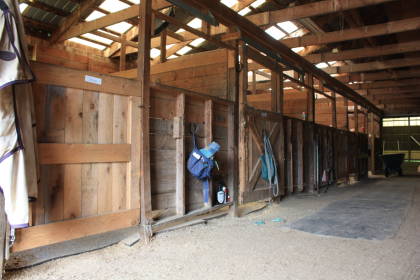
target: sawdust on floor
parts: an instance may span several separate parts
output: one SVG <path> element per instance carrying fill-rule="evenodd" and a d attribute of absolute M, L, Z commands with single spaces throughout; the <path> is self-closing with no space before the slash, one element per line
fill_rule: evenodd
<path fill-rule="evenodd" d="M 272 205 L 265 209 L 238 219 L 227 217 L 211 221 L 206 225 L 200 225 L 158 235 L 150 245 L 139 243 L 131 247 L 120 244 L 96 251 L 52 261 L 35 267 L 6 273 L 5 279 L 26 280 L 75 279 L 180 279 L 184 280 L 193 279 L 299 279 L 382 280 L 391 279 L 420 280 L 420 178 L 393 178 L 386 180 L 378 180 L 344 188 L 335 188 L 320 196 L 309 196 L 305 195 L 293 196 L 276 205 Z M 273 222 L 277 217 L 291 222 L 316 212 L 331 203 L 380 188 L 384 185 L 409 186 L 415 189 L 400 229 L 394 238 L 381 241 L 320 236 L 288 229 L 284 222 Z M 260 226 L 254 223 L 261 220 L 266 222 Z"/>

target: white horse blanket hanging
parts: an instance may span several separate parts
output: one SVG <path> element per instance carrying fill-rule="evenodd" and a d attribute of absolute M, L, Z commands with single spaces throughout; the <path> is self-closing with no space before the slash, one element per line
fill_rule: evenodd
<path fill-rule="evenodd" d="M 33 80 L 34 77 L 29 67 L 28 61 L 22 48 L 22 41 L 17 22 L 20 19 L 18 5 L 16 0 L 0 0 L 0 112 L 0 190 L 3 194 L 5 199 L 5 209 L 8 221 L 12 228 L 20 228 L 28 226 L 28 192 L 26 178 L 25 163 L 23 149 L 24 149 L 16 106 L 15 88 L 18 84 L 27 83 Z"/>

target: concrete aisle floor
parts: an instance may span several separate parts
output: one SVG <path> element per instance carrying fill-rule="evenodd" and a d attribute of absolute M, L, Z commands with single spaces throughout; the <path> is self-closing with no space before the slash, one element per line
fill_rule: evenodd
<path fill-rule="evenodd" d="M 319 197 L 302 195 L 290 197 L 278 205 L 273 205 L 260 212 L 254 213 L 239 219 L 226 218 L 210 221 L 208 225 L 202 225 L 160 235 L 149 245 L 138 244 L 130 248 L 120 244 L 101 250 L 53 261 L 27 269 L 7 273 L 5 279 L 171 279 L 309 279 L 313 280 L 320 279 L 357 279 L 370 280 L 377 279 L 420 280 L 420 177 L 394 177 L 389 179 L 377 179 L 344 188 L 334 188 Z M 407 190 L 408 202 L 404 210 L 399 228 L 394 236 L 381 240 L 352 239 L 318 235 L 290 229 L 288 224 L 318 212 L 332 203 L 358 196 L 370 196 L 379 190 L 385 189 L 399 194 L 401 189 Z M 286 219 L 286 223 L 271 221 L 276 218 Z M 254 223 L 263 219 L 266 223 L 260 226 Z"/>

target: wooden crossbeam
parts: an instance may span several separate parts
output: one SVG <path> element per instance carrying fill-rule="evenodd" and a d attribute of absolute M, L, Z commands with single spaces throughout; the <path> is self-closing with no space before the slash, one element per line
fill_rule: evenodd
<path fill-rule="evenodd" d="M 54 42 L 59 41 L 63 41 L 92 31 L 124 21 L 129 19 L 138 17 L 139 13 L 139 5 L 134 5 L 126 9 L 107 15 L 95 20 L 87 22 L 76 24 L 79 20 L 79 14 L 74 14 L 70 17 L 75 17 L 72 22 L 72 24 L 68 24 L 68 19 L 62 24 L 60 26 L 60 30 L 66 26 L 65 30 L 59 35 L 55 35 L 55 39 Z M 171 6 L 171 4 L 163 0 L 153 0 L 152 4 L 154 9 L 159 10 Z M 87 1 L 83 3 L 93 3 L 96 1 Z M 90 8 L 95 6 L 89 5 Z"/>
<path fill-rule="evenodd" d="M 246 16 L 250 21 L 259 26 L 266 25 L 284 21 L 313 16 L 317 16 L 340 11 L 351 9 L 393 1 L 396 0 L 358 0 L 339 2 L 335 0 L 324 0 L 316 3 L 306 4 L 275 11 L 259 13 L 251 16 Z M 251 4 L 255 0 L 247 0 L 239 3 L 235 10 L 239 11 Z M 216 29 L 212 28 L 212 34 L 219 34 L 228 31 L 224 28 L 219 27 Z M 109 56 L 113 54 L 117 51 L 118 47 L 114 45 L 111 49 Z M 114 19 L 111 24 L 118 23 Z M 195 38 L 188 38 L 191 39 L 197 39 Z M 135 28 L 134 31 L 138 31 Z"/>
<path fill-rule="evenodd" d="M 124 39 L 122 37 L 114 36 L 99 30 L 95 31 L 90 32 L 90 33 L 106 38 L 114 41 L 119 43 L 123 43 L 129 46 L 135 47 L 138 48 L 138 43 L 134 42 L 130 40 Z"/>
<path fill-rule="evenodd" d="M 342 66 L 325 68 L 322 70 L 329 74 L 349 73 L 354 72 L 364 72 L 381 70 L 388 69 L 416 66 L 420 65 L 420 58 L 407 58 L 390 60 L 380 61 L 376 61 L 364 63 L 353 64 Z"/>
<path fill-rule="evenodd" d="M 154 10 L 154 14 L 156 17 L 166 21 L 174 25 L 184 29 L 189 32 L 197 36 L 205 39 L 215 44 L 220 47 L 231 49 L 233 49 L 234 48 L 230 45 L 225 43 L 217 39 L 212 36 L 202 32 L 187 25 L 172 17 L 166 15 L 158 11 Z"/>
<path fill-rule="evenodd" d="M 348 60 L 361 58 L 382 56 L 385 55 L 396 54 L 410 52 L 420 51 L 420 41 L 411 41 L 413 42 L 400 43 L 368 48 L 363 48 L 351 50 L 340 51 L 336 53 L 329 52 L 327 53 L 323 53 L 313 54 L 305 56 L 305 59 L 313 63 L 316 63 L 332 61 Z"/>
<path fill-rule="evenodd" d="M 96 0 L 92 1 L 84 1 L 71 15 L 67 17 L 61 22 L 59 27 L 53 34 L 50 40 L 51 43 L 56 43 L 56 42 L 64 40 L 63 37 L 64 33 L 68 31 L 71 27 L 75 25 L 89 12 L 95 7 L 99 5 L 102 1 L 103 0 Z M 76 35 L 71 37 L 75 37 L 76 37 L 82 34 L 87 33 L 85 32 Z M 70 37 L 69 37 L 65 39 L 67 39 L 72 38 Z"/>
<path fill-rule="evenodd" d="M 419 21 L 420 21 L 420 17 L 415 17 L 406 19 L 388 22 L 383 24 L 369 25 L 361 27 L 348 29 L 332 32 L 328 32 L 324 34 L 320 35 L 308 35 L 301 37 L 291 38 L 282 40 L 283 43 L 291 48 L 297 47 L 301 47 L 313 45 L 318 45 L 364 38 L 375 36 L 391 34 L 408 31 L 416 30 L 420 28 Z"/>
<path fill-rule="evenodd" d="M 420 92 L 420 86 L 410 86 L 406 87 L 392 88 L 370 89 L 369 91 L 369 94 L 374 95 L 396 95 L 406 93 Z"/>
<path fill-rule="evenodd" d="M 384 71 L 372 73 L 352 73 L 336 78 L 341 78 L 346 81 L 348 82 L 353 81 L 372 81 L 381 80 L 402 79 L 407 78 L 420 77 L 420 70 L 419 68 L 415 69 L 403 70 L 398 70 L 390 72 L 391 71 Z"/>
<path fill-rule="evenodd" d="M 368 83 L 356 84 L 348 85 L 353 89 L 364 89 L 385 88 L 391 88 L 408 86 L 415 85 L 420 85 L 420 79 L 404 79 L 402 80 L 393 80 L 389 81 L 389 80 L 385 81 L 381 81 Z"/>
<path fill-rule="evenodd" d="M 289 21 L 297 19 L 322 15 L 348 10 L 359 8 L 371 5 L 375 5 L 388 2 L 394 1 L 396 0 L 355 0 L 347 1 L 326 0 L 322 1 L 319 1 L 307 4 L 304 4 L 293 7 L 286 8 L 281 10 L 260 13 L 248 17 L 249 20 L 258 25 L 266 25 L 275 24 L 279 22 Z"/>
<path fill-rule="evenodd" d="M 335 89 L 334 90 L 338 93 L 349 98 L 353 101 L 358 103 L 363 106 L 368 108 L 380 116 L 383 113 L 369 101 L 329 75 L 321 70 L 315 67 L 310 63 L 292 51 L 286 46 L 275 40 L 268 34 L 261 32 L 261 29 L 251 22 L 238 14 L 221 3 L 208 0 L 188 0 L 188 2 L 200 3 L 200 5 L 204 6 L 208 9 L 219 19 L 223 18 L 223 21 L 230 25 L 235 26 L 247 37 L 259 44 L 265 48 L 282 56 L 283 59 L 289 63 L 297 66 L 306 72 L 313 74 L 318 79 L 324 82 L 326 87 Z"/>

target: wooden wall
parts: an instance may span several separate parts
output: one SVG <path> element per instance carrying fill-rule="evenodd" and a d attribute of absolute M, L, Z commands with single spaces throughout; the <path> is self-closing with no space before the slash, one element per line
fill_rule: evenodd
<path fill-rule="evenodd" d="M 33 63 L 32 67 L 37 77 L 37 82 L 33 84 L 33 91 L 36 115 L 36 125 L 38 140 L 39 162 L 41 171 L 37 199 L 32 205 L 32 227 L 18 231 L 18 241 L 13 248 L 17 250 L 21 250 L 97 233 L 126 227 L 138 224 L 140 215 L 139 172 L 139 124 L 138 120 L 140 112 L 137 86 L 134 81 L 82 71 L 73 70 L 41 63 Z M 62 235 L 56 234 L 52 237 L 48 237 L 49 229 L 59 225 L 66 229 Z M 101 85 L 85 82 L 86 75 L 97 78 Z M 35 239 L 30 235 L 38 229 L 41 233 Z M 101 226 L 95 226 L 104 216 L 107 223 L 101 222 Z M 115 223 L 111 222 L 117 217 L 124 218 Z"/>
<path fill-rule="evenodd" d="M 174 60 L 170 60 L 164 63 L 155 64 L 151 66 L 151 80 L 155 83 L 176 87 L 214 96 L 222 98 L 227 98 L 228 86 L 228 51 L 225 49 L 217 49 L 219 50 L 210 51 L 188 55 L 185 55 Z M 137 79 L 137 68 L 125 71 L 113 73 L 112 75 L 131 79 Z"/>
<path fill-rule="evenodd" d="M 174 182 L 176 182 L 176 170 L 174 167 L 176 164 L 176 140 L 174 136 L 175 108 L 177 95 L 183 91 L 168 89 L 166 92 L 157 90 L 153 90 L 151 100 L 152 104 L 151 117 L 151 165 L 152 195 L 152 206 L 153 210 L 167 210 L 171 214 L 175 214 L 176 202 L 176 190 Z M 187 95 L 185 103 L 185 128 L 184 132 L 186 153 L 189 154 L 193 149 L 191 129 L 192 124 L 198 127 L 197 134 L 197 142 L 201 149 L 205 144 L 205 98 L 195 98 Z M 212 125 L 213 139 L 221 145 L 221 149 L 216 155 L 216 159 L 220 167 L 220 176 L 227 180 L 228 175 L 227 170 L 227 141 L 228 126 L 227 121 L 227 105 L 220 103 L 215 103 L 212 111 L 214 120 Z M 187 211 L 194 210 L 203 207 L 202 184 L 196 179 L 186 172 L 186 186 L 187 194 L 185 203 Z M 218 186 L 215 183 L 214 190 Z"/>

